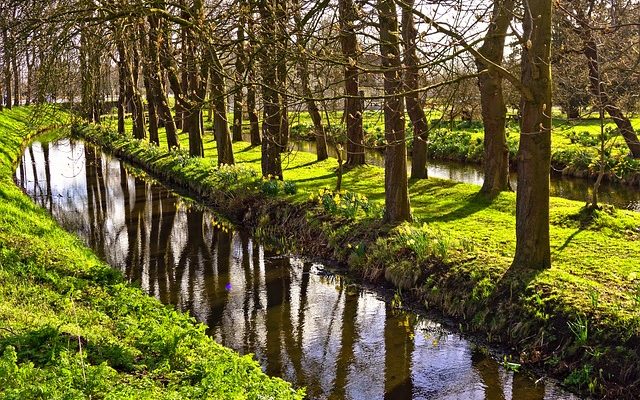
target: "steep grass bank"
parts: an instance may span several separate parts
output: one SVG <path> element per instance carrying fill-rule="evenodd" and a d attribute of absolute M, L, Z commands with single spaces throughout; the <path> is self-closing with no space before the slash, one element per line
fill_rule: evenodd
<path fill-rule="evenodd" d="M 370 280 L 387 279 L 403 293 L 410 293 L 425 303 L 461 320 L 460 328 L 483 332 L 490 340 L 511 345 L 520 358 L 514 361 L 543 367 L 577 390 L 617 398 L 636 398 L 640 393 L 640 255 L 640 215 L 610 208 L 590 215 L 581 211 L 581 203 L 555 198 L 551 198 L 553 267 L 544 271 L 514 271 L 509 269 L 515 246 L 515 194 L 505 192 L 491 202 L 479 196 L 477 186 L 436 179 L 409 182 L 413 211 L 417 222 L 394 227 L 380 225 L 379 220 L 383 198 L 384 170 L 370 165 L 346 172 L 342 186 L 348 192 L 334 193 L 336 160 L 317 162 L 314 155 L 300 152 L 284 158 L 284 184 L 260 178 L 260 150 L 242 142 L 234 144 L 237 166 L 216 167 L 215 141 L 209 136 L 205 137 L 205 159 L 191 159 L 183 150 L 171 152 L 129 137 L 121 137 L 109 130 L 86 126 L 75 129 L 77 134 L 139 165 L 163 179 L 191 190 L 237 222 L 252 228 L 254 232 L 304 254 L 330 258 L 344 263 Z"/>
<path fill-rule="evenodd" d="M 242 356 L 216 343 L 205 334 L 203 326 L 187 315 L 176 311 L 124 282 L 120 274 L 99 260 L 79 239 L 60 228 L 46 211 L 36 205 L 13 184 L 13 173 L 26 140 L 36 132 L 66 115 L 59 113 L 32 118 L 31 107 L 0 111 L 0 399 L 179 399 L 194 398 L 271 399 L 302 398 L 302 392 L 294 392 L 289 383 L 266 376 L 250 356 Z"/>

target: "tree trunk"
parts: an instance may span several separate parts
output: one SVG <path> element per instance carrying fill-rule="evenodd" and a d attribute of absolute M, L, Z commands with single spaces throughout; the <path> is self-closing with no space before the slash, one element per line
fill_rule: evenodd
<path fill-rule="evenodd" d="M 289 56 L 288 51 L 288 43 L 290 39 L 287 30 L 288 15 L 287 10 L 287 5 L 289 0 L 280 0 L 275 2 L 275 25 L 276 35 L 278 42 L 274 49 L 274 53 L 277 59 L 276 66 L 276 75 L 277 83 L 279 88 L 278 92 L 280 104 L 280 116 L 281 120 L 280 127 L 279 140 L 280 151 L 285 152 L 288 148 L 289 139 L 288 98 L 286 93 L 288 86 L 287 74 L 288 76 L 287 61 Z"/>
<path fill-rule="evenodd" d="M 143 78 L 146 94 L 148 113 L 149 137 L 150 142 L 159 146 L 158 119 L 158 97 L 154 87 L 152 85 L 152 61 L 150 53 L 150 47 L 155 44 L 143 39 L 150 36 L 150 32 L 145 29 L 144 23 L 140 23 L 140 39 L 142 55 L 142 66 Z"/>
<path fill-rule="evenodd" d="M 505 130 L 507 109 L 505 103 L 502 87 L 502 77 L 500 73 L 485 65 L 480 59 L 476 59 L 476 64 L 479 74 L 478 83 L 481 99 L 482 116 L 484 128 L 484 153 L 483 158 L 484 180 L 481 192 L 489 196 L 494 196 L 503 191 L 510 190 L 509 175 L 509 154 Z M 514 0 L 494 0 L 492 19 L 481 47 L 478 52 L 490 61 L 498 65 L 502 65 L 506 34 L 513 16 Z"/>
<path fill-rule="evenodd" d="M 118 54 L 118 85 L 119 89 L 117 106 L 118 122 L 118 132 L 121 136 L 125 134 L 125 124 L 126 94 L 126 69 L 125 64 L 126 62 L 124 52 L 120 45 L 117 46 Z"/>
<path fill-rule="evenodd" d="M 14 79 L 13 81 L 14 85 L 13 92 L 14 96 L 13 105 L 16 106 L 20 106 L 20 81 L 19 64 L 17 55 L 16 42 L 16 38 L 12 36 L 11 43 L 11 60 L 13 71 L 13 75 Z"/>
<path fill-rule="evenodd" d="M 165 127 L 168 149 L 179 148 L 179 144 L 174 117 L 169 106 L 165 88 L 162 77 L 162 73 L 160 61 L 161 43 L 162 37 L 159 33 L 160 25 L 160 18 L 154 14 L 149 17 L 149 24 L 150 28 L 149 33 L 149 79 L 153 97 L 157 105 L 158 115 Z M 159 8 L 164 9 L 164 5 L 160 0 L 156 3 Z"/>
<path fill-rule="evenodd" d="M 523 26 L 522 75 L 521 82 L 526 91 L 523 95 L 521 103 L 522 116 L 520 144 L 518 158 L 518 185 L 516 200 L 516 249 L 512 267 L 536 270 L 547 268 L 551 266 L 549 234 L 549 178 L 551 151 L 551 129 L 552 125 L 551 114 L 551 71 L 550 64 L 552 0 L 529 0 L 525 5 Z"/>
<path fill-rule="evenodd" d="M 296 22 L 296 34 L 298 47 L 301 51 L 298 55 L 298 73 L 300 80 L 301 86 L 308 112 L 313 122 L 316 140 L 316 146 L 317 160 L 321 161 L 328 158 L 328 153 L 326 137 L 321 115 L 312 93 L 309 81 L 309 65 L 306 53 L 306 40 L 308 33 L 304 31 L 304 26 L 301 20 L 300 11 L 300 7 L 296 4 L 296 12 L 294 17 Z"/>
<path fill-rule="evenodd" d="M 137 87 L 137 79 L 135 76 L 135 69 L 134 62 L 132 55 L 129 51 L 124 42 L 125 38 L 120 37 L 117 42 L 117 46 L 120 57 L 124 62 L 124 67 L 123 71 L 125 75 L 126 96 L 130 101 L 130 105 L 132 114 L 133 130 L 133 136 L 137 139 L 144 139 L 146 136 L 146 128 L 144 112 L 144 107 L 142 101 L 141 95 Z"/>
<path fill-rule="evenodd" d="M 352 0 L 339 0 L 340 39 L 342 52 L 344 60 L 345 92 L 344 109 L 347 131 L 347 158 L 346 165 L 351 166 L 361 165 L 365 164 L 364 137 L 362 122 L 362 103 L 359 94 L 359 72 L 357 67 L 358 53 L 358 44 L 354 24 L 357 18 L 355 7 Z"/>
<path fill-rule="evenodd" d="M 385 158 L 385 211 L 384 220 L 388 223 L 397 223 L 411 220 L 410 204 L 408 194 L 405 133 L 404 104 L 403 99 L 403 82 L 400 71 L 402 67 L 400 55 L 397 14 L 394 0 L 378 0 L 377 7 L 379 16 L 380 36 L 380 49 L 384 79 L 384 91 L 386 96 L 384 104 L 385 134 L 386 145 Z"/>
<path fill-rule="evenodd" d="M 247 87 L 247 101 L 248 115 L 250 126 L 250 140 L 252 146 L 256 146 L 261 144 L 261 141 L 259 125 L 259 117 L 256 108 L 256 92 L 255 87 L 253 83 L 249 83 Z"/>
<path fill-rule="evenodd" d="M 202 107 L 206 93 L 207 77 L 209 73 L 207 66 L 209 62 L 204 60 L 202 55 L 198 52 L 197 45 L 200 38 L 195 36 L 196 32 L 190 27 L 183 27 L 184 30 L 182 54 L 184 58 L 183 85 L 185 84 L 184 77 L 186 72 L 186 89 L 182 93 L 188 94 L 187 105 L 184 115 L 183 130 L 188 132 L 189 140 L 189 154 L 193 157 L 204 157 L 204 150 L 202 138 Z M 201 0 L 194 0 L 190 15 L 194 24 L 201 26 L 204 15 L 203 4 Z"/>
<path fill-rule="evenodd" d="M 240 20 L 237 29 L 237 47 L 235 67 L 235 83 L 236 89 L 233 96 L 234 97 L 233 110 L 233 141 L 242 141 L 243 103 L 243 93 L 245 69 L 244 39 L 244 17 L 242 11 L 240 11 Z"/>
<path fill-rule="evenodd" d="M 592 35 L 590 26 L 582 26 L 581 38 L 583 42 L 583 53 L 587 59 L 589 74 L 590 88 L 592 95 L 598 98 L 599 103 L 603 105 L 605 110 L 613 120 L 619 130 L 631 152 L 633 158 L 640 158 L 640 142 L 636 133 L 630 121 L 610 97 L 605 83 L 601 75 L 597 45 Z"/>
<path fill-rule="evenodd" d="M 262 174 L 265 178 L 269 176 L 282 179 L 282 172 L 279 141 L 280 137 L 282 118 L 281 119 L 282 108 L 277 89 L 268 84 L 262 85 L 263 109 L 262 140 L 262 155 L 261 164 Z M 259 5 L 261 20 L 261 42 L 260 57 L 262 64 L 262 81 L 266 83 L 273 82 L 276 86 L 279 82 L 276 76 L 276 69 L 277 59 L 274 63 L 272 50 L 277 44 L 274 39 L 274 34 L 276 30 L 275 16 L 272 9 L 276 6 L 274 0 L 260 0 Z"/>
<path fill-rule="evenodd" d="M 212 51 L 213 55 L 213 68 L 211 72 L 212 79 L 211 90 L 212 100 L 214 107 L 214 133 L 217 146 L 218 160 L 218 164 L 225 164 L 230 165 L 234 164 L 234 158 L 233 151 L 226 112 L 226 98 L 223 66 L 221 64 L 216 53 Z"/>
<path fill-rule="evenodd" d="M 254 23 L 253 16 L 253 11 L 250 11 L 248 22 L 248 45 L 247 52 L 248 72 L 247 76 L 248 80 L 247 91 L 247 109 L 250 126 L 251 145 L 256 146 L 261 144 L 258 113 L 256 109 L 256 78 L 254 62 L 254 52 L 256 48 Z"/>
<path fill-rule="evenodd" d="M 417 179 L 428 178 L 427 165 L 427 147 L 428 125 L 421 100 L 417 91 L 419 87 L 419 60 L 416 53 L 416 43 L 417 31 L 414 23 L 413 14 L 414 0 L 406 0 L 402 6 L 402 33 L 404 44 L 404 63 L 406 68 L 404 80 L 404 84 L 406 92 L 405 96 L 407 111 L 413 126 L 413 141 L 412 160 L 411 177 Z"/>
<path fill-rule="evenodd" d="M 4 99 L 5 105 L 8 109 L 12 109 L 12 71 L 10 63 L 11 58 L 10 53 L 10 41 L 8 28 L 5 25 L 2 30 L 4 52 L 3 56 L 4 68 L 4 77 L 5 95 Z M 4 21 L 2 22 L 5 24 L 8 22 Z"/>

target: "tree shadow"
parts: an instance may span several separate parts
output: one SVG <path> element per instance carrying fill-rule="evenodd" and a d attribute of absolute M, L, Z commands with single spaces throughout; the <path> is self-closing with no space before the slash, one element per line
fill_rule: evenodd
<path fill-rule="evenodd" d="M 559 247 L 558 246 L 557 252 L 560 252 L 564 250 L 578 234 L 582 232 L 585 229 L 582 227 L 580 227 L 568 237 L 567 238 L 563 244 Z"/>
<path fill-rule="evenodd" d="M 318 161 L 311 161 L 306 163 L 292 167 L 287 168 L 285 171 L 289 171 L 292 170 L 306 167 L 311 166 L 318 163 Z"/>
<path fill-rule="evenodd" d="M 298 183 L 305 182 L 310 182 L 318 180 L 322 180 L 334 177 L 336 177 L 336 173 L 331 173 L 323 175 L 311 177 L 302 179 L 298 179 L 292 180 Z"/>
<path fill-rule="evenodd" d="M 431 222 L 449 222 L 466 218 L 487 208 L 493 203 L 493 199 L 489 198 L 483 194 L 478 192 L 466 196 L 462 202 L 456 202 L 458 207 L 444 214 L 426 218 L 426 221 Z"/>
<path fill-rule="evenodd" d="M 246 146 L 244 149 L 235 151 L 235 153 L 241 153 L 248 152 L 260 146 L 261 145 L 248 145 L 250 146 Z"/>

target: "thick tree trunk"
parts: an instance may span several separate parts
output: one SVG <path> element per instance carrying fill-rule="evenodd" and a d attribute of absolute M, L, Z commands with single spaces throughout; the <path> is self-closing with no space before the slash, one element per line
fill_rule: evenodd
<path fill-rule="evenodd" d="M 582 26 L 581 36 L 583 43 L 583 53 L 587 59 L 589 73 L 590 89 L 593 96 L 597 98 L 600 103 L 613 120 L 629 148 L 631 153 L 634 158 L 640 158 L 640 142 L 635 130 L 630 121 L 610 97 L 605 83 L 601 76 L 597 46 L 589 26 Z"/>
<path fill-rule="evenodd" d="M 253 61 L 256 47 L 254 23 L 253 16 L 253 12 L 250 12 L 248 20 L 248 44 L 247 53 L 249 56 L 247 57 L 248 65 L 247 64 L 248 71 L 247 76 L 248 80 L 247 91 L 247 109 L 250 126 L 251 145 L 256 146 L 261 144 L 261 140 L 259 124 L 259 118 L 256 106 L 256 78 L 254 62 Z"/>
<path fill-rule="evenodd" d="M 202 137 L 203 128 L 202 121 L 202 108 L 206 94 L 207 78 L 209 74 L 208 65 L 208 60 L 204 60 L 204 56 L 199 52 L 197 46 L 200 38 L 196 36 L 196 32 L 191 28 L 183 27 L 185 31 L 182 53 L 184 58 L 184 72 L 186 72 L 186 89 L 182 93 L 188 94 L 187 105 L 183 124 L 183 130 L 187 131 L 189 138 L 189 154 L 193 157 L 204 157 L 204 149 Z M 202 0 L 194 0 L 190 13 L 191 19 L 197 26 L 202 26 L 204 17 L 204 6 Z"/>
<path fill-rule="evenodd" d="M 414 0 L 406 0 L 402 6 L 402 33 L 404 44 L 404 62 L 406 69 L 405 71 L 404 82 L 406 92 L 405 96 L 407 111 L 413 126 L 413 141 L 412 160 L 411 177 L 417 179 L 428 178 L 427 167 L 427 146 L 428 122 L 424 112 L 423 105 L 417 91 L 419 87 L 419 60 L 416 53 L 416 46 L 417 30 L 414 23 L 413 14 Z"/>
<path fill-rule="evenodd" d="M 33 93 L 32 95 L 33 87 L 33 70 L 35 58 L 35 53 L 30 49 L 34 42 L 30 42 L 25 48 L 25 58 L 27 70 L 27 77 L 26 92 L 25 105 L 30 105 L 32 101 Z"/>
<path fill-rule="evenodd" d="M 354 25 L 357 18 L 355 7 L 352 0 L 339 0 L 340 42 L 345 65 L 344 69 L 345 83 L 345 91 L 344 110 L 347 129 L 347 141 L 346 145 L 347 153 L 347 158 L 346 165 L 351 166 L 361 165 L 365 164 L 364 136 L 362 122 L 362 102 L 359 96 L 359 72 L 357 67 L 358 53 L 358 43 Z"/>
<path fill-rule="evenodd" d="M 218 160 L 218 164 L 225 164 L 229 165 L 234 164 L 234 158 L 233 151 L 226 112 L 226 98 L 223 66 L 214 51 L 213 56 L 213 68 L 211 72 L 212 80 L 211 89 L 212 100 L 214 107 L 214 133 L 217 146 Z"/>
<path fill-rule="evenodd" d="M 265 178 L 269 176 L 282 179 L 282 172 L 279 141 L 281 130 L 280 126 L 282 122 L 282 105 L 276 88 L 268 84 L 262 85 L 263 109 L 262 140 L 262 155 L 261 164 L 262 174 Z M 276 69 L 277 59 L 274 63 L 272 55 L 273 48 L 277 45 L 274 39 L 276 29 L 275 16 L 272 9 L 276 6 L 274 0 L 260 0 L 259 5 L 261 20 L 261 42 L 260 57 L 262 65 L 262 81 L 266 83 L 272 82 L 275 86 L 278 82 L 276 75 Z"/>
<path fill-rule="evenodd" d="M 168 149 L 179 148 L 179 144 L 174 117 L 169 106 L 165 88 L 162 77 L 162 73 L 160 61 L 161 43 L 162 37 L 159 33 L 160 25 L 160 20 L 158 16 L 152 15 L 149 18 L 149 24 L 150 28 L 149 33 L 149 78 L 151 90 L 156 103 L 159 117 L 165 127 Z M 160 7 L 164 7 L 161 1 L 156 3 Z"/>
<path fill-rule="evenodd" d="M 523 30 L 522 76 L 521 81 L 526 91 L 523 95 L 521 106 L 522 111 L 520 144 L 518 158 L 518 178 L 516 208 L 516 249 L 512 267 L 537 270 L 547 268 L 551 266 L 549 230 L 549 178 L 551 151 L 551 129 L 552 125 L 551 114 L 551 70 L 550 65 L 552 0 L 530 0 L 525 3 Z"/>
<path fill-rule="evenodd" d="M 248 115 L 250 126 L 250 137 L 251 145 L 256 146 L 261 144 L 261 139 L 259 125 L 259 117 L 256 108 L 256 92 L 254 84 L 250 83 L 247 88 L 247 101 Z"/>
<path fill-rule="evenodd" d="M 118 122 L 118 132 L 121 136 L 125 134 L 125 123 L 126 95 L 126 69 L 125 64 L 126 62 L 124 52 L 119 45 L 117 48 L 118 50 L 118 85 L 119 89 L 118 96 L 117 108 Z"/>
<path fill-rule="evenodd" d="M 232 133 L 234 141 L 242 141 L 243 103 L 243 93 L 245 69 L 244 39 L 244 18 L 241 11 L 240 16 L 240 21 L 237 28 L 237 47 L 235 67 L 235 83 L 236 89 L 233 96 L 233 131 Z"/>
<path fill-rule="evenodd" d="M 484 128 L 484 154 L 483 158 L 484 180 L 481 192 L 490 196 L 494 196 L 503 191 L 510 190 L 509 175 L 509 152 L 507 144 L 505 127 L 507 110 L 502 89 L 502 77 L 499 72 L 495 71 L 484 64 L 481 60 L 477 58 L 476 63 L 479 74 L 478 83 L 481 99 L 482 116 Z M 481 47 L 478 52 L 490 61 L 498 65 L 502 65 L 506 34 L 513 16 L 514 0 L 494 0 L 492 19 Z"/>
<path fill-rule="evenodd" d="M 328 158 L 328 153 L 326 135 L 322 121 L 321 115 L 312 93 L 309 80 L 309 65 L 306 53 L 306 40 L 307 34 L 304 30 L 304 26 L 301 20 L 300 12 L 300 8 L 296 3 L 296 12 L 294 17 L 296 22 L 296 34 L 298 47 L 302 50 L 298 56 L 298 73 L 300 80 L 302 91 L 305 97 L 305 102 L 307 106 L 307 110 L 313 122 L 316 140 L 316 146 L 317 160 L 321 161 Z"/>
<path fill-rule="evenodd" d="M 142 55 L 142 62 L 143 82 L 145 87 L 148 113 L 148 118 L 149 138 L 150 142 L 159 146 L 159 135 L 158 131 L 159 127 L 158 110 L 158 97 L 154 87 L 152 85 L 152 61 L 150 53 L 150 47 L 154 44 L 145 40 L 146 37 L 150 37 L 150 31 L 147 31 L 142 23 L 139 30 Z"/>
<path fill-rule="evenodd" d="M 277 83 L 279 88 L 278 92 L 280 105 L 280 115 L 281 121 L 280 125 L 279 140 L 280 151 L 284 152 L 288 150 L 289 138 L 288 99 L 287 94 L 288 82 L 287 75 L 288 77 L 287 61 L 289 56 L 288 51 L 288 45 L 290 38 L 287 29 L 288 16 L 287 7 L 288 0 L 278 0 L 275 5 L 275 27 L 277 40 L 278 42 L 274 49 L 274 53 L 277 59 L 276 68 L 276 75 Z"/>
<path fill-rule="evenodd" d="M 378 0 L 377 7 L 379 16 L 380 38 L 380 49 L 384 79 L 384 91 L 386 96 L 384 104 L 385 134 L 386 144 L 385 159 L 385 210 L 384 221 L 390 223 L 397 223 L 411 220 L 410 204 L 408 193 L 404 108 L 403 95 L 403 81 L 401 75 L 400 47 L 399 43 L 397 14 L 394 0 Z"/>
<path fill-rule="evenodd" d="M 125 45 L 124 38 L 119 38 L 117 42 L 117 48 L 120 55 L 120 59 L 124 61 L 123 65 L 124 65 L 123 71 L 125 75 L 126 97 L 129 99 L 132 116 L 133 128 L 133 136 L 138 139 L 144 139 L 146 136 L 146 128 L 144 112 L 144 107 L 142 101 L 141 95 L 137 87 L 137 79 L 135 76 L 136 69 L 134 65 L 133 55 Z"/>

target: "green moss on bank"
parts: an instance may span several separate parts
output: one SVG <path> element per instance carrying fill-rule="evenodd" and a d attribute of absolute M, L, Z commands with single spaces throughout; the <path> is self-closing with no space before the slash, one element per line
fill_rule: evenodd
<path fill-rule="evenodd" d="M 32 108 L 19 108 L 0 112 L 0 399 L 74 399 L 78 398 L 111 399 L 177 399 L 194 398 L 273 399 L 302 398 L 302 392 L 294 392 L 289 383 L 265 375 L 251 356 L 242 356 L 219 345 L 206 335 L 204 327 L 186 314 L 178 312 L 124 282 L 120 274 L 103 263 L 76 237 L 66 232 L 41 208 L 37 206 L 15 186 L 12 177 L 25 140 L 44 124 L 66 118 L 64 114 L 41 115 L 37 125 L 32 124 Z"/>
<path fill-rule="evenodd" d="M 520 362 L 541 366 L 563 378 L 577 390 L 610 395 L 620 398 L 635 398 L 639 394 L 640 362 L 638 343 L 640 336 L 640 214 L 610 208 L 587 216 L 581 211 L 582 203 L 556 198 L 551 198 L 553 267 L 544 271 L 514 271 L 509 269 L 515 246 L 515 194 L 505 192 L 492 201 L 479 196 L 477 186 L 436 179 L 409 182 L 412 206 L 417 222 L 396 227 L 382 226 L 376 216 L 382 205 L 384 170 L 373 166 L 360 167 L 345 173 L 342 187 L 368 199 L 359 203 L 349 194 L 322 193 L 335 185 L 335 160 L 315 161 L 315 155 L 301 152 L 290 154 L 283 160 L 285 182 L 294 182 L 296 194 L 272 193 L 259 178 L 260 150 L 242 142 L 234 144 L 237 167 L 217 169 L 215 143 L 211 136 L 205 136 L 205 159 L 189 159 L 183 151 L 172 152 L 104 130 L 85 128 L 78 131 L 81 135 L 173 182 L 200 194 L 234 219 L 253 228 L 255 232 L 314 255 L 327 256 L 346 263 L 367 278 L 387 280 L 448 314 L 462 319 L 461 328 L 484 332 L 491 340 L 510 344 L 520 355 Z M 186 136 L 181 136 L 182 144 L 186 148 Z"/>

